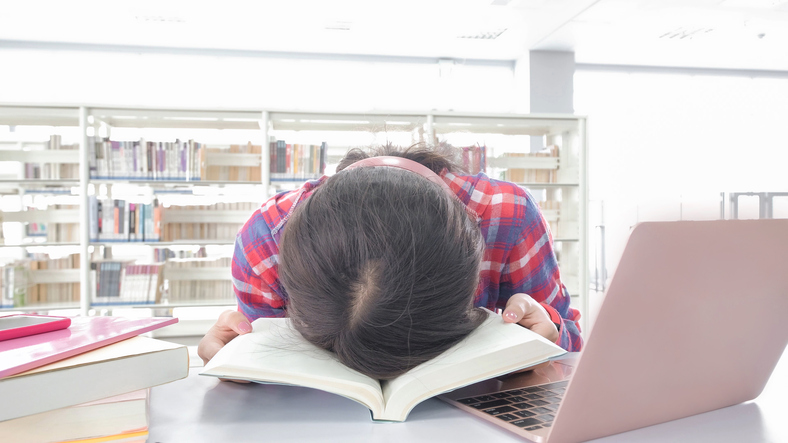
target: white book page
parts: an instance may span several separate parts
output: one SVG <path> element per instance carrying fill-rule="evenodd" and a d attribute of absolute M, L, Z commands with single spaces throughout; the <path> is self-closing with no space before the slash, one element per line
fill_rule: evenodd
<path fill-rule="evenodd" d="M 381 382 L 386 404 L 385 420 L 404 420 L 411 409 L 422 400 L 480 381 L 532 366 L 564 353 L 563 349 L 539 335 L 517 324 L 504 323 L 501 316 L 488 311 L 488 319 L 461 342 L 437 357 L 392 380 Z"/>
<path fill-rule="evenodd" d="M 375 412 L 381 412 L 384 406 L 382 393 L 379 382 L 351 369 L 339 362 L 333 354 L 309 343 L 292 328 L 288 319 L 261 318 L 252 322 L 254 332 L 237 337 L 220 350 L 205 367 L 200 375 L 210 375 L 224 378 L 235 378 L 258 382 L 288 384 L 315 388 L 347 397 L 360 402 Z"/>

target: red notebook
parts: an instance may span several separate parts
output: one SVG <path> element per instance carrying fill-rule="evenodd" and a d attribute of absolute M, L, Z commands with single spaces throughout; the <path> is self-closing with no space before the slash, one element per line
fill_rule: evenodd
<path fill-rule="evenodd" d="M 4 341 L 0 341 L 0 378 L 7 377 L 129 338 L 178 322 L 178 318 L 129 318 L 105 316 L 95 317 L 72 317 L 69 328 Z"/>

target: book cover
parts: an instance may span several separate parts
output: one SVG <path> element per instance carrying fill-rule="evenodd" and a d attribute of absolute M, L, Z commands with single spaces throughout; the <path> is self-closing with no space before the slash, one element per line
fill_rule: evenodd
<path fill-rule="evenodd" d="M 146 437 L 148 428 L 149 388 L 104 399 L 0 422 L 0 434 L 7 440 L 16 443 L 30 443 L 76 441 L 115 441 L 126 436 Z"/>
<path fill-rule="evenodd" d="M 0 398 L 15 400 L 0 403 L 0 421 L 13 419 L 97 400 L 159 385 L 184 378 L 188 375 L 189 360 L 187 346 L 145 337 L 136 336 L 8 377 L 0 379 Z"/>
<path fill-rule="evenodd" d="M 101 316 L 99 317 L 74 317 L 69 328 L 0 342 L 0 353 L 3 357 L 0 361 L 0 379 L 26 371 L 82 353 L 178 322 L 178 318 L 132 318 Z"/>

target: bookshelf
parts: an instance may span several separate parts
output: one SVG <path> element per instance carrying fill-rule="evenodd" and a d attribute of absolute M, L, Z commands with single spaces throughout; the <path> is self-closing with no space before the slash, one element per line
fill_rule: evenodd
<path fill-rule="evenodd" d="M 4 226 L 38 223 L 77 223 L 81 230 L 79 238 L 48 242 L 33 238 L 18 238 L 1 246 L 0 253 L 18 257 L 30 251 L 57 251 L 59 247 L 80 255 L 80 267 L 69 275 L 81 285 L 78 307 L 82 313 L 113 307 L 92 305 L 91 282 L 90 264 L 103 259 L 153 264 L 167 258 L 162 269 L 164 292 L 160 299 L 140 304 L 126 304 L 122 307 L 162 309 L 235 305 L 230 289 L 228 257 L 232 254 L 234 232 L 248 219 L 254 208 L 278 191 L 295 188 L 308 178 L 320 176 L 320 168 L 330 175 L 347 149 L 389 143 L 404 146 L 419 142 L 447 143 L 457 147 L 486 146 L 484 171 L 491 177 L 507 179 L 527 188 L 539 201 L 552 229 L 564 279 L 576 305 L 585 312 L 587 301 L 586 164 L 585 119 L 578 116 L 396 112 L 339 113 L 280 110 L 237 110 L 156 109 L 82 106 L 64 107 L 0 105 L 0 125 L 45 127 L 51 133 L 79 146 L 77 150 L 62 150 L 51 157 L 40 140 L 0 139 L 0 165 L 47 161 L 77 164 L 79 175 L 58 180 L 46 178 L 34 179 L 0 174 L 0 197 L 28 198 L 66 197 L 77 200 L 69 209 L 48 208 L 44 211 L 3 211 Z M 97 235 L 96 203 L 120 200 L 142 208 L 135 221 L 148 230 L 134 239 Z M 289 168 L 282 169 L 276 140 L 284 141 L 293 148 Z M 164 227 L 151 239 L 150 221 L 143 221 L 154 213 L 154 201 L 160 209 L 159 221 Z M 553 154 L 530 153 L 530 137 L 540 137 Z M 207 287 L 222 295 L 183 296 Z M 178 171 L 156 169 L 155 162 L 182 165 Z M 16 306 L 13 310 L 33 310 L 31 306 Z M 62 303 L 39 307 L 57 309 Z M 174 227 L 168 236 L 166 226 Z"/>
<path fill-rule="evenodd" d="M 446 143 L 459 148 L 475 147 L 482 150 L 486 163 L 486 174 L 492 178 L 513 182 L 527 189 L 538 203 L 550 227 L 563 281 L 572 297 L 572 304 L 584 313 L 588 311 L 588 273 L 587 170 L 586 121 L 584 117 L 553 115 L 484 115 L 453 113 L 434 113 L 429 116 L 426 138 L 433 143 Z M 541 141 L 542 150 L 531 153 L 533 136 Z"/>

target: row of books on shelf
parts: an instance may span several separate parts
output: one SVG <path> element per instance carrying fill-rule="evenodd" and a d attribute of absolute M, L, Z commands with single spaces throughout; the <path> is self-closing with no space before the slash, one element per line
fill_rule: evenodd
<path fill-rule="evenodd" d="M 202 214 L 227 211 L 248 211 L 250 216 L 260 206 L 255 202 L 222 202 L 210 205 L 177 206 L 163 207 L 156 198 L 150 203 L 134 203 L 120 199 L 101 199 L 90 195 L 88 204 L 89 218 L 89 237 L 91 241 L 104 242 L 167 242 L 183 240 L 225 240 L 232 243 L 243 222 L 166 222 L 166 213 L 173 214 L 188 215 L 177 219 L 191 218 L 189 214 L 194 214 L 193 220 L 200 220 L 198 212 Z M 26 222 L 24 236 L 31 238 L 44 238 L 51 243 L 78 242 L 80 238 L 80 227 L 78 223 L 34 222 Z M 64 205 L 54 205 L 52 209 L 76 209 L 76 206 Z M 0 244 L 3 239 L 2 223 L 0 223 Z"/>
<path fill-rule="evenodd" d="M 190 206 L 174 206 L 164 209 L 163 220 L 161 231 L 161 241 L 167 242 L 193 240 L 221 240 L 229 243 L 233 242 L 239 230 L 254 211 L 259 209 L 259 204 L 251 202 L 237 202 L 231 203 L 221 202 L 212 205 Z M 249 213 L 236 222 L 199 222 L 200 216 L 215 212 L 220 214 L 227 211 L 237 211 Z M 170 215 L 175 216 L 180 220 L 187 218 L 195 220 L 195 222 L 172 222 L 166 221 Z"/>
<path fill-rule="evenodd" d="M 58 442 L 147 442 L 150 415 L 150 388 L 184 378 L 188 375 L 189 359 L 186 346 L 145 337 L 141 335 L 177 322 L 176 318 L 130 318 L 103 316 L 72 317 L 69 328 L 0 342 L 0 398 L 14 400 L 0 402 L 0 439 L 5 442 L 25 443 Z M 32 386 L 38 387 L 42 395 L 30 395 Z"/>
<path fill-rule="evenodd" d="M 161 221 L 163 208 L 155 198 L 151 204 L 132 203 L 119 199 L 99 199 L 95 196 L 89 196 L 89 224 L 90 240 L 95 241 L 120 241 L 124 242 L 145 241 L 159 241 L 161 237 Z"/>
<path fill-rule="evenodd" d="M 230 257 L 171 259 L 164 262 L 141 264 L 126 260 L 104 260 L 91 262 L 90 279 L 90 303 L 95 306 L 158 304 L 165 300 L 169 302 L 235 300 L 231 282 L 225 278 L 217 280 L 172 280 L 165 282 L 164 277 L 165 269 L 183 269 L 197 271 L 208 268 L 218 268 L 229 273 L 231 261 Z M 2 292 L 0 307 L 4 308 L 78 303 L 80 299 L 80 284 L 77 280 L 57 283 L 36 283 L 35 271 L 70 269 L 79 269 L 79 254 L 73 254 L 66 257 L 57 259 L 35 259 L 19 260 L 5 266 L 0 273 L 0 288 Z"/>
<path fill-rule="evenodd" d="M 168 280 L 167 298 L 170 303 L 178 302 L 223 301 L 234 302 L 235 296 L 231 281 L 227 279 L 223 280 Z M 226 270 L 228 276 L 230 275 L 231 257 L 223 257 L 218 259 L 209 258 L 182 260 L 171 260 L 165 263 L 168 269 L 188 269 L 196 271 L 207 268 L 217 268 Z"/>
<path fill-rule="evenodd" d="M 260 162 L 245 167 L 241 158 L 237 165 L 223 161 L 219 164 L 211 164 L 211 158 L 221 157 L 225 160 L 237 154 L 255 154 L 262 157 L 262 146 L 250 143 L 231 145 L 227 147 L 209 147 L 193 140 L 168 142 L 147 141 L 143 139 L 135 141 L 115 141 L 104 138 L 88 137 L 90 177 L 94 179 L 216 181 L 261 182 L 262 178 Z M 321 145 L 287 143 L 284 139 L 269 142 L 270 170 L 271 178 L 277 180 L 301 180 L 319 177 L 325 172 L 328 146 L 324 141 Z"/>
<path fill-rule="evenodd" d="M 294 144 L 288 143 L 283 139 L 269 142 L 270 170 L 270 180 L 301 180 L 318 178 L 324 174 L 326 168 L 328 145 L 324 141 L 320 145 L 302 144 Z"/>
<path fill-rule="evenodd" d="M 205 247 L 200 247 L 196 250 L 174 250 L 166 247 L 164 248 L 153 248 L 154 262 L 164 262 L 168 260 L 175 259 L 204 258 L 208 257 Z"/>
<path fill-rule="evenodd" d="M 262 170 L 259 162 L 253 162 L 250 166 L 234 165 L 221 165 L 211 164 L 211 158 L 218 156 L 229 158 L 237 154 L 255 154 L 262 160 L 262 145 L 245 144 L 235 144 L 228 147 L 211 147 L 205 148 L 205 155 L 204 160 L 201 165 L 200 180 L 234 182 L 253 182 L 260 183 L 262 180 Z"/>
<path fill-rule="evenodd" d="M 161 302 L 163 285 L 163 265 L 159 263 L 155 264 L 134 264 L 122 261 L 114 261 L 91 262 L 91 296 L 92 304 L 98 306 L 133 304 L 156 304 Z"/>
<path fill-rule="evenodd" d="M 532 168 L 508 168 L 501 172 L 501 179 L 507 181 L 515 183 L 556 183 L 558 180 L 558 169 Z M 559 157 L 559 147 L 556 145 L 551 145 L 541 151 L 533 153 L 505 153 L 503 157 L 522 158 L 555 158 Z"/>
<path fill-rule="evenodd" d="M 80 284 L 76 282 L 54 283 L 37 283 L 30 271 L 37 271 L 79 269 L 79 254 L 74 254 L 61 258 L 51 259 L 44 254 L 33 254 L 31 259 L 16 261 L 3 267 L 0 273 L 0 307 L 8 307 L 47 304 L 68 304 L 77 303 L 80 298 Z"/>
<path fill-rule="evenodd" d="M 29 222 L 25 224 L 25 237 L 45 238 L 47 242 L 78 242 L 80 237 L 79 223 L 53 223 Z M 68 209 L 78 209 L 79 207 L 75 205 L 53 205 L 51 208 L 55 210 Z M 39 210 L 33 207 L 28 207 L 27 212 Z"/>
<path fill-rule="evenodd" d="M 119 199 L 101 199 L 91 196 L 89 202 L 90 239 L 94 241 L 113 242 L 147 242 L 189 240 L 225 240 L 232 242 L 243 222 L 166 222 L 166 213 L 194 214 L 194 220 L 199 220 L 198 213 L 232 211 L 248 211 L 250 215 L 260 205 L 250 202 L 222 202 L 210 205 L 180 206 L 163 207 L 156 198 L 150 204 L 133 203 Z"/>
<path fill-rule="evenodd" d="M 203 145 L 192 140 L 185 141 L 177 140 L 173 142 L 159 142 L 142 140 L 134 141 L 114 141 L 104 138 L 88 137 L 88 157 L 90 177 L 98 179 L 177 180 L 199 180 L 204 162 L 204 152 Z"/>
<path fill-rule="evenodd" d="M 77 162 L 73 163 L 57 163 L 35 162 L 24 162 L 24 179 L 38 179 L 55 180 L 68 179 L 75 180 L 79 178 L 79 165 Z M 79 150 L 79 144 L 70 144 L 62 145 L 61 135 L 53 134 L 44 146 L 44 150 Z"/>

